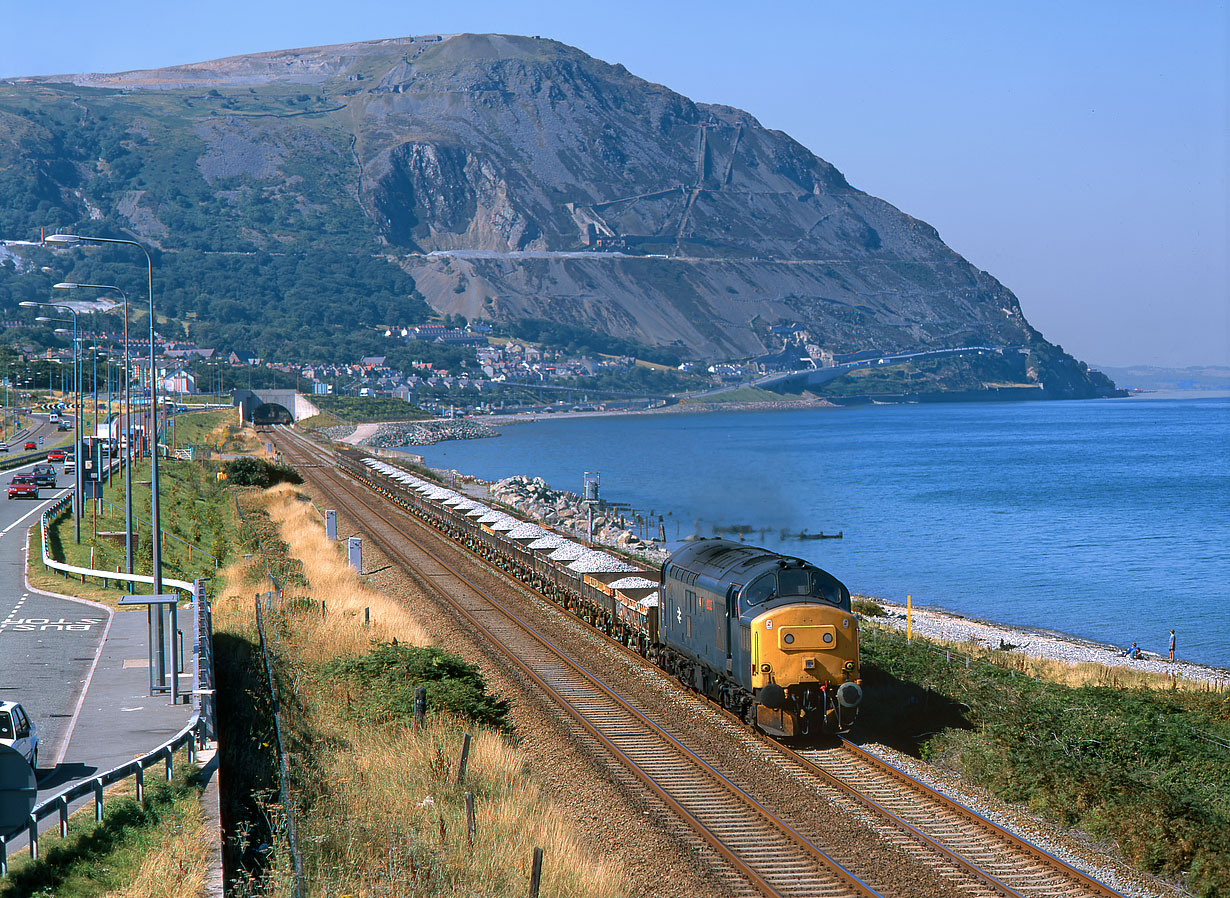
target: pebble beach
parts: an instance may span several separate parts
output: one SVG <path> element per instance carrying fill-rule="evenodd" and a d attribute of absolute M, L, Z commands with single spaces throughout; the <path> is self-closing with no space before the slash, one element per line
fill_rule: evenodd
<path fill-rule="evenodd" d="M 986 649 L 1000 649 L 1003 644 L 1013 645 L 1012 653 L 1071 664 L 1092 663 L 1178 678 L 1222 688 L 1230 688 L 1230 670 L 1183 662 L 1180 649 L 1175 662 L 1146 651 L 1139 660 L 1126 658 L 1123 647 L 1100 645 L 1070 636 L 1037 629 L 1016 627 L 969 618 L 940 610 L 915 606 L 911 613 L 911 631 L 918 636 L 953 643 L 975 643 Z M 889 617 L 877 619 L 892 627 L 904 631 L 907 625 L 907 606 L 859 595 L 876 602 L 889 612 Z"/>

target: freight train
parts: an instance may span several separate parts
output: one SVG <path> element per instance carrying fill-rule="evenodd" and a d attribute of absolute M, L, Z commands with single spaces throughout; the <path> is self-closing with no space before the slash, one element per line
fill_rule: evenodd
<path fill-rule="evenodd" d="M 857 626 L 848 589 L 835 577 L 805 560 L 722 539 L 701 539 L 673 553 L 658 571 L 647 571 L 374 458 L 344 451 L 337 465 L 359 480 L 609 636 L 627 646 L 763 732 L 782 738 L 803 738 L 848 731 L 862 699 Z"/>

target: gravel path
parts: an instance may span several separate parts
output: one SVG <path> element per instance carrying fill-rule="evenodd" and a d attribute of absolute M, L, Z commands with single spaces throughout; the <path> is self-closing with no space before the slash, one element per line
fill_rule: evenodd
<path fill-rule="evenodd" d="M 1023 628 L 972 619 L 934 609 L 914 607 L 912 611 L 912 630 L 916 635 L 960 644 L 974 642 L 985 648 L 998 649 L 1005 643 L 1012 645 L 1011 652 L 1073 664 L 1089 662 L 1151 673 L 1230 688 L 1230 670 L 1205 666 L 1179 660 L 1173 662 L 1146 651 L 1141 658 L 1135 660 L 1125 657 L 1123 649 L 1081 640 L 1075 637 L 1029 628 Z M 906 626 L 906 607 L 876 599 L 872 599 L 889 611 L 891 616 L 880 620 L 897 629 L 904 630 Z"/>

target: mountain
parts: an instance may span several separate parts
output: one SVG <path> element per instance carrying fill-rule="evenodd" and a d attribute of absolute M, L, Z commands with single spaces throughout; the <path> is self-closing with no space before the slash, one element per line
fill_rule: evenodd
<path fill-rule="evenodd" d="M 133 235 L 155 247 L 160 273 L 159 311 L 200 338 L 239 342 L 269 356 L 320 357 L 369 345 L 373 326 L 419 321 L 428 311 L 501 321 L 530 318 L 560 321 L 713 360 L 754 356 L 782 348 L 770 328 L 788 323 L 806 328 L 810 342 L 836 354 L 989 345 L 1013 349 L 983 379 L 1041 380 L 1055 396 L 1097 395 L 1114 387 L 1032 330 L 1011 291 L 946 246 L 932 227 L 849 185 L 841 173 L 782 132 L 768 130 L 741 109 L 699 103 L 556 41 L 527 37 L 467 34 L 405 38 L 265 53 L 150 71 L 23 78 L 0 82 L 0 236 L 28 238 L 41 227 Z M 0 271 L 0 301 L 8 305 L 43 285 L 14 259 Z M 58 254 L 56 264 L 96 276 L 117 265 L 115 255 Z"/>

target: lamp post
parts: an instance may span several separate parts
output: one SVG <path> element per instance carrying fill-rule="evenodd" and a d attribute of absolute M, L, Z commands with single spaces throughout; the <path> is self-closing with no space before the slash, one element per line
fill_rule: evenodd
<path fill-rule="evenodd" d="M 132 536 L 132 481 L 131 474 L 132 452 L 131 375 L 129 353 L 129 313 L 126 293 L 117 286 L 100 284 L 81 284 L 66 282 L 54 284 L 53 289 L 68 291 L 79 289 L 112 290 L 120 294 L 123 302 L 124 332 L 124 383 L 121 413 L 124 417 L 123 431 L 125 436 L 123 444 L 125 479 L 125 517 L 126 531 L 125 540 L 127 573 L 132 574 L 134 570 Z"/>
<path fill-rule="evenodd" d="M 76 544 L 80 545 L 80 520 L 83 512 L 82 501 L 82 467 L 84 463 L 81 441 L 81 418 L 82 410 L 80 372 L 78 361 L 79 353 L 78 324 L 78 311 L 70 307 L 50 303 L 30 301 L 23 301 L 18 304 L 26 308 L 41 307 L 49 307 L 61 311 L 67 311 L 72 315 L 74 351 L 75 433 L 75 449 L 76 463 L 74 467 L 74 539 Z M 35 320 L 44 321 L 69 321 L 70 319 L 40 316 Z"/>
<path fill-rule="evenodd" d="M 152 259 L 147 249 L 136 241 L 109 238 L 89 237 L 70 234 L 56 234 L 45 237 L 45 243 L 57 247 L 68 247 L 83 243 L 124 245 L 138 248 L 146 256 L 148 269 L 148 296 L 150 316 L 149 336 L 150 342 L 150 400 L 151 478 L 151 506 L 153 595 L 161 595 L 163 590 L 162 572 L 157 431 L 157 398 L 155 324 L 152 277 Z"/>

